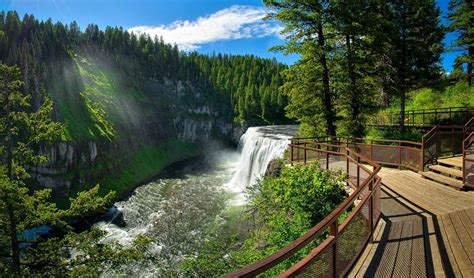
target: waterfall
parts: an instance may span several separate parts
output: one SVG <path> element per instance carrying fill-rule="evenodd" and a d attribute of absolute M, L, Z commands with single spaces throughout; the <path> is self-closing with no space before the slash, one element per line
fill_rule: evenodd
<path fill-rule="evenodd" d="M 234 174 L 231 180 L 228 184 L 231 190 L 237 193 L 242 193 L 247 186 L 255 184 L 258 180 L 262 178 L 271 160 L 281 157 L 286 149 L 292 137 L 296 134 L 297 126 L 283 126 L 273 126 L 251 127 L 240 138 L 238 148 L 241 154 L 240 161 Z M 238 200 L 240 203 L 242 200 Z"/>

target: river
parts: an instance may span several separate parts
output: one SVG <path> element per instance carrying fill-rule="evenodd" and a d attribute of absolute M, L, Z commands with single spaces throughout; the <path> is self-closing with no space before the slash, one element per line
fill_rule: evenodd
<path fill-rule="evenodd" d="M 94 225 L 108 233 L 103 242 L 116 241 L 127 247 L 139 234 L 147 235 L 155 239 L 156 244 L 149 250 L 158 261 L 158 267 L 136 270 L 141 274 L 157 274 L 170 271 L 175 272 L 182 259 L 189 255 L 196 253 L 210 232 L 209 229 L 217 222 L 227 221 L 221 216 L 223 212 L 231 206 L 242 206 L 245 202 L 245 188 L 262 177 L 269 162 L 275 158 L 282 156 L 291 138 L 296 132 L 296 126 L 267 126 L 249 128 L 241 138 L 237 150 L 229 149 L 222 147 L 205 152 L 205 156 L 175 168 L 166 175 L 137 188 L 129 198 L 123 201 L 117 202 L 110 212 L 111 217 L 106 221 L 100 221 Z"/>

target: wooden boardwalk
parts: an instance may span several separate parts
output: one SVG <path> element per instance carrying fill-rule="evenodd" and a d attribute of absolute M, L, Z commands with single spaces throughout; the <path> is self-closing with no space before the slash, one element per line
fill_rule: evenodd
<path fill-rule="evenodd" d="M 474 192 L 461 192 L 429 180 L 424 179 L 418 174 L 411 171 L 402 171 L 383 167 L 379 174 L 383 184 L 382 188 L 381 203 L 382 215 L 374 236 L 374 242 L 368 245 L 353 268 L 349 277 L 474 277 Z"/>

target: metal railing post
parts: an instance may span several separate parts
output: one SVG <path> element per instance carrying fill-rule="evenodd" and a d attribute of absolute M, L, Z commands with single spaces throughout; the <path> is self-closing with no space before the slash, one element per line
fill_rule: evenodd
<path fill-rule="evenodd" d="M 290 157 L 291 157 L 290 161 L 292 166 L 293 166 L 294 157 L 293 156 L 293 144 L 291 144 L 290 147 Z"/>
<path fill-rule="evenodd" d="M 304 163 L 306 166 L 307 162 L 307 154 L 306 143 L 304 143 Z"/>
<path fill-rule="evenodd" d="M 327 145 L 326 160 L 326 170 L 330 169 L 329 168 L 329 154 L 328 150 L 329 152 L 329 148 Z"/>
<path fill-rule="evenodd" d="M 350 176 L 349 161 L 349 150 L 346 150 L 346 170 L 348 178 L 348 180 Z"/>
<path fill-rule="evenodd" d="M 338 233 L 337 220 L 336 220 L 331 224 L 330 229 L 330 236 L 333 236 L 335 240 L 333 245 L 332 248 L 330 263 L 331 277 L 337 277 L 337 243 Z"/>
<path fill-rule="evenodd" d="M 358 188 L 360 184 L 360 158 L 361 157 L 357 156 L 357 180 L 356 184 Z"/>
<path fill-rule="evenodd" d="M 402 157 L 401 146 L 401 142 L 398 142 L 398 161 L 399 163 L 398 168 L 401 169 Z"/>
<path fill-rule="evenodd" d="M 370 234 L 371 232 L 370 239 L 370 243 L 373 243 L 374 239 L 374 232 L 373 234 L 374 228 L 374 224 L 373 220 L 374 216 L 374 205 L 373 201 L 375 194 L 375 193 L 370 197 L 369 202 L 369 216 Z M 369 191 L 372 192 L 374 187 L 374 180 L 372 180 L 369 185 Z"/>

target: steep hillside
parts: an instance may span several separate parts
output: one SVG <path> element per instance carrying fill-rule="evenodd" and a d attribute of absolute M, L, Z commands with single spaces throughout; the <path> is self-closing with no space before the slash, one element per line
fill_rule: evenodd
<path fill-rule="evenodd" d="M 116 190 L 120 195 L 141 182 L 152 177 L 171 163 L 199 154 L 202 146 L 213 140 L 236 142 L 248 124 L 252 125 L 288 122 L 284 115 L 283 108 L 286 104 L 286 98 L 276 90 L 282 84 L 280 73 L 286 66 L 270 60 L 247 56 L 185 54 L 178 51 L 177 47 L 166 44 L 161 40 L 142 36 L 138 37 L 119 28 L 108 28 L 102 32 L 96 25 L 91 25 L 82 33 L 74 22 L 65 26 L 61 23 L 41 22 L 26 14 L 21 21 L 15 12 L 0 13 L 0 59 L 3 63 L 20 65 L 22 71 L 25 94 L 31 94 L 36 108 L 41 104 L 45 96 L 51 97 L 54 103 L 54 117 L 66 127 L 62 141 L 52 148 L 42 151 L 51 155 L 48 164 L 31 169 L 32 185 L 53 188 L 57 200 L 63 200 L 79 191 L 100 182 L 103 191 Z"/>

